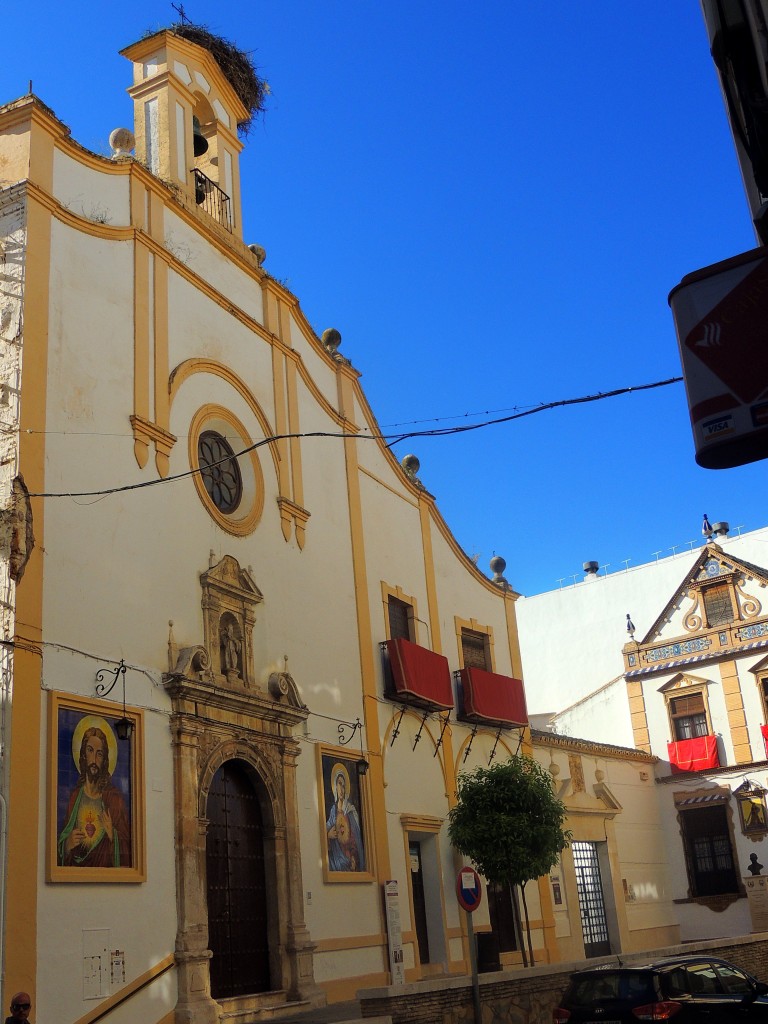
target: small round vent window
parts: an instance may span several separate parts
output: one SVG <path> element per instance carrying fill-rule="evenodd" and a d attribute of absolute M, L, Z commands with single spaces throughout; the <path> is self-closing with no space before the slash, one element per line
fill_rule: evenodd
<path fill-rule="evenodd" d="M 233 449 L 225 437 L 212 430 L 207 430 L 200 434 L 198 441 L 198 459 L 201 475 L 208 495 L 216 508 L 224 515 L 230 515 L 236 511 L 242 499 L 243 487 L 240 469 Z"/>

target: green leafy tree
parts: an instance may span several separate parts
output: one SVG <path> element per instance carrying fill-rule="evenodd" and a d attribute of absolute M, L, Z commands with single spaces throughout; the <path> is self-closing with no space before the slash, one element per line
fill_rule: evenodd
<path fill-rule="evenodd" d="M 525 890 L 526 883 L 548 873 L 571 838 L 571 833 L 564 828 L 566 807 L 554 794 L 550 774 L 533 758 L 520 755 L 486 768 L 481 767 L 459 776 L 457 802 L 449 814 L 449 838 L 456 849 L 471 860 L 477 870 L 492 882 L 519 886 L 522 893 L 530 964 L 534 963 Z M 518 934 L 522 940 L 517 903 L 513 898 Z M 522 942 L 520 942 L 524 965 L 528 966 Z"/>

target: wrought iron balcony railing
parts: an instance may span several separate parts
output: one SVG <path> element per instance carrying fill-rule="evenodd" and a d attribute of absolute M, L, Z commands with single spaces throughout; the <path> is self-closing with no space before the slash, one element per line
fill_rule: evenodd
<path fill-rule="evenodd" d="M 232 232 L 231 200 L 229 196 L 214 182 L 196 167 L 193 171 L 194 179 L 195 203 L 228 230 Z"/>

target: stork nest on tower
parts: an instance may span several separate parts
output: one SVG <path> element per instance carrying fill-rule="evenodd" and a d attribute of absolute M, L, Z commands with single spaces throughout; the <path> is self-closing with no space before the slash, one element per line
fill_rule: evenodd
<path fill-rule="evenodd" d="M 266 80 L 260 77 L 250 54 L 240 49 L 228 40 L 212 32 L 204 25 L 178 22 L 170 26 L 171 32 L 209 51 L 248 112 L 248 116 L 237 124 L 238 130 L 243 136 L 247 135 L 256 117 L 266 109 L 266 97 L 271 93 Z"/>

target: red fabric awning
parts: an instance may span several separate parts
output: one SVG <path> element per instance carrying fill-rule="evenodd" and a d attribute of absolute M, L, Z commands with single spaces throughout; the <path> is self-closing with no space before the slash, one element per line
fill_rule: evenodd
<path fill-rule="evenodd" d="M 762 736 L 763 736 L 765 748 L 766 757 L 768 758 L 768 725 L 761 725 L 760 727 Z"/>
<path fill-rule="evenodd" d="M 717 749 L 717 738 L 714 734 L 701 737 L 668 743 L 668 755 L 673 772 L 690 771 L 700 771 L 720 767 Z"/>
<path fill-rule="evenodd" d="M 523 684 L 520 680 L 472 667 L 460 670 L 463 693 L 463 717 L 470 720 L 498 725 L 521 726 L 528 724 L 528 719 Z"/>
<path fill-rule="evenodd" d="M 402 638 L 397 638 L 386 641 L 394 687 L 398 699 L 424 707 L 437 710 L 451 710 L 454 704 L 449 665 L 445 657 Z"/>

